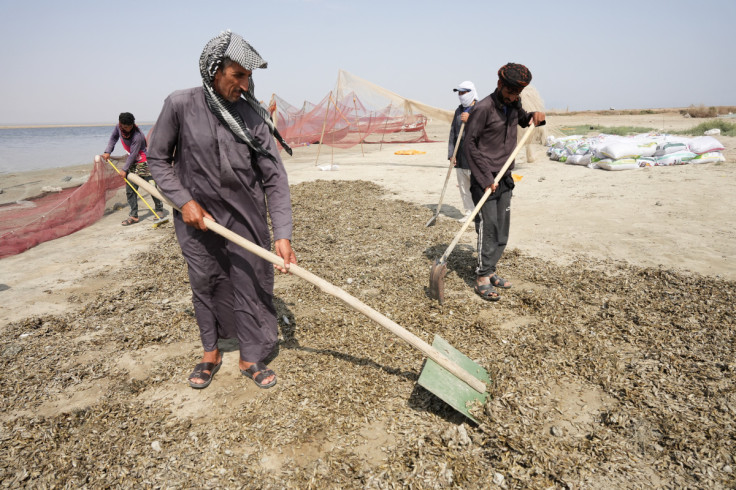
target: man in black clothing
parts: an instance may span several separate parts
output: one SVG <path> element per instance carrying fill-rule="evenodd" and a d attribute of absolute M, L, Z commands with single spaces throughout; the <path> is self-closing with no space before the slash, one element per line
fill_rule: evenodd
<path fill-rule="evenodd" d="M 474 291 L 485 300 L 496 301 L 501 298 L 495 288 L 510 288 L 512 283 L 496 275 L 496 266 L 505 249 L 508 240 L 510 224 L 510 205 L 514 183 L 510 172 L 514 167 L 513 162 L 497 184 L 493 184 L 495 177 L 515 148 L 517 141 L 517 125 L 526 128 L 532 123 L 537 126 L 546 124 L 544 112 L 526 112 L 522 107 L 520 97 L 523 90 L 532 80 L 531 73 L 524 65 L 509 63 L 499 69 L 497 88 L 493 93 L 476 104 L 467 124 L 463 147 L 471 170 L 471 192 L 476 206 L 489 187 L 493 191 L 476 217 L 476 230 L 478 234 L 478 261 Z"/>

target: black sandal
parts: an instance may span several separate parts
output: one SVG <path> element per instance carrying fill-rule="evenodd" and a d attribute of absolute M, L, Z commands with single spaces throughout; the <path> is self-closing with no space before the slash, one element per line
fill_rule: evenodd
<path fill-rule="evenodd" d="M 274 372 L 261 362 L 255 363 L 245 370 L 241 369 L 241 374 L 242 374 L 254 380 L 255 384 L 260 388 L 266 389 L 274 386 L 277 382 Z M 262 384 L 261 381 L 271 376 L 275 377 L 269 384 Z"/>
<path fill-rule="evenodd" d="M 476 285 L 474 288 L 475 293 L 485 300 L 494 302 L 500 300 L 500 297 L 497 292 L 494 286 L 492 284 Z"/>
<path fill-rule="evenodd" d="M 196 365 L 193 371 L 188 378 L 190 386 L 195 389 L 203 389 L 209 386 L 214 376 L 219 369 L 222 363 L 220 360 L 220 363 L 216 364 L 209 362 L 200 363 Z M 196 383 L 191 380 L 197 378 L 205 381 L 202 383 Z M 208 373 L 204 371 L 210 371 Z"/>
<path fill-rule="evenodd" d="M 490 280 L 493 285 L 498 288 L 508 289 L 512 287 L 512 284 L 508 281 L 502 278 L 495 274 L 494 273 L 491 277 L 490 275 Z M 508 285 L 504 284 L 508 283 Z"/>

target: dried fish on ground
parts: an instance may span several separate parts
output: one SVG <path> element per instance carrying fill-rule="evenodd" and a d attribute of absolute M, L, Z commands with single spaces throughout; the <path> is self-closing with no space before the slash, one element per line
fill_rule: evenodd
<path fill-rule="evenodd" d="M 0 481 L 9 487 L 120 486 L 309 488 L 477 487 L 733 487 L 736 399 L 734 388 L 734 283 L 690 273 L 632 267 L 618 262 L 582 260 L 565 268 L 513 250 L 505 254 L 503 266 L 515 283 L 498 304 L 488 305 L 472 293 L 474 247 L 462 244 L 450 256 L 444 306 L 429 299 L 425 277 L 432 260 L 445 249 L 457 226 L 446 219 L 427 229 L 430 210 L 389 198 L 378 186 L 365 182 L 320 181 L 293 186 L 295 245 L 302 265 L 429 341 L 436 332 L 493 374 L 492 399 L 477 411 L 476 427 L 415 384 L 423 356 L 349 308 L 291 276 L 277 276 L 275 293 L 280 327 L 280 352 L 272 364 L 281 379 L 275 390 L 257 391 L 237 372 L 237 348 L 224 342 L 224 362 L 215 384 L 194 395 L 184 380 L 200 353 L 186 272 L 173 232 L 123 270 L 94 278 L 111 285 L 94 298 L 71 298 L 79 307 L 71 314 L 30 317 L 7 326 L 8 336 L 0 340 L 0 360 L 6 377 L 0 387 Z"/>

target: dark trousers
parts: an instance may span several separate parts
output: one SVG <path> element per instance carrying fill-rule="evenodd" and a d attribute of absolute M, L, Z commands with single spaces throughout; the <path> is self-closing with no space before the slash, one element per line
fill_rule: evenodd
<path fill-rule="evenodd" d="M 131 182 L 126 187 L 126 195 L 128 204 L 130 208 L 130 216 L 138 219 L 138 194 L 133 189 L 138 190 L 138 185 Z M 154 203 L 155 212 L 160 215 L 164 210 L 162 201 L 152 196 Z M 140 177 L 149 182 L 152 182 L 152 177 Z"/>
<path fill-rule="evenodd" d="M 497 191 L 490 195 L 477 215 L 475 221 L 476 231 L 478 235 L 477 247 L 478 255 L 478 260 L 476 272 L 477 276 L 490 276 L 496 272 L 496 266 L 504 251 L 508 241 L 510 226 L 510 204 L 512 196 L 512 187 L 502 182 Z M 476 206 L 486 192 L 475 180 L 471 178 L 471 193 Z"/>

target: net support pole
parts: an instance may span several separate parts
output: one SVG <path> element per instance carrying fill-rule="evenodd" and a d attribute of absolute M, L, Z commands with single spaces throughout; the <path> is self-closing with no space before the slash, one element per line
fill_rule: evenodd
<path fill-rule="evenodd" d="M 331 166 L 334 166 L 334 151 L 335 135 L 335 131 L 333 126 L 333 130 L 331 133 L 332 137 L 331 154 Z M 336 121 L 337 120 L 337 116 L 338 110 L 336 100 L 332 100 L 333 105 L 335 110 L 334 120 Z M 332 96 L 330 93 L 330 98 L 332 98 Z M 342 116 L 342 111 L 341 114 Z"/>
<path fill-rule="evenodd" d="M 331 94 L 332 96 L 332 92 L 330 92 L 328 100 L 328 103 L 325 112 L 325 116 L 323 122 L 323 126 L 319 143 L 317 156 L 316 158 L 315 165 L 317 165 L 323 142 L 324 135 L 326 126 L 326 121 L 329 110 L 330 103 L 332 99 Z"/>
<path fill-rule="evenodd" d="M 353 100 L 355 112 L 356 124 L 357 130 L 359 135 L 361 148 L 362 156 L 365 157 L 364 150 L 362 134 L 361 133 L 359 123 L 359 117 L 358 113 L 356 99 L 354 94 L 353 96 Z"/>
<path fill-rule="evenodd" d="M 386 115 L 386 121 L 385 119 L 384 129 L 382 133 L 381 143 L 379 149 L 381 152 L 386 130 L 391 111 L 392 104 L 392 100 Z"/>

